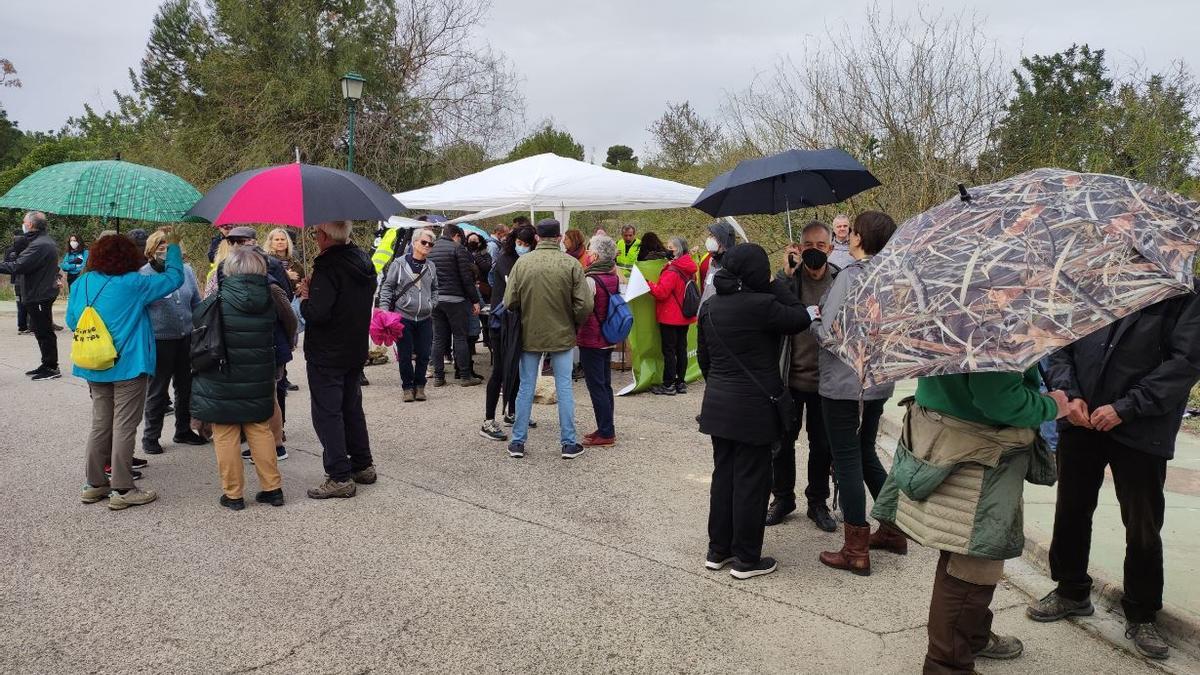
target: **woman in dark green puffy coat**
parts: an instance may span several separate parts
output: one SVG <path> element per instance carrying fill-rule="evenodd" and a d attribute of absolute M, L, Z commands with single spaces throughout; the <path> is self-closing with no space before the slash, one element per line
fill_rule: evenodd
<path fill-rule="evenodd" d="M 244 469 L 240 453 L 241 436 L 246 437 L 262 491 L 257 494 L 256 501 L 282 507 L 284 502 L 273 436 L 269 424 L 274 409 L 275 375 L 274 331 L 277 318 L 275 305 L 268 287 L 266 260 L 251 247 L 236 247 L 224 262 L 225 275 L 217 293 L 212 294 L 195 309 L 194 318 L 198 323 L 211 302 L 220 302 L 227 361 L 225 367 L 197 372 L 192 383 L 192 417 L 212 424 L 213 438 L 222 485 L 221 505 L 237 511 L 243 508 Z"/>

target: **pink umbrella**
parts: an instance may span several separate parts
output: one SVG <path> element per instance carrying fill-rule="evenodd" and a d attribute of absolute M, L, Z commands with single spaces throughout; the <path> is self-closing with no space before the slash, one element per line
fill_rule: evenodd
<path fill-rule="evenodd" d="M 398 313 L 376 308 L 373 313 L 369 331 L 371 340 L 377 345 L 391 346 L 403 336 L 403 328 L 402 316 Z"/>

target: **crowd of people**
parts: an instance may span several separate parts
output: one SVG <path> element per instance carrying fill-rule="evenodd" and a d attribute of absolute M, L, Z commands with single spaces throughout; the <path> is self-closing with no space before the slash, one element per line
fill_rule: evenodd
<path fill-rule="evenodd" d="M 1113 473 L 1127 537 L 1124 607 L 1130 640 L 1146 657 L 1166 658 L 1170 650 L 1154 624 L 1162 603 L 1164 480 L 1188 394 L 1200 375 L 1200 303 L 1194 295 L 1164 301 L 1052 355 L 1045 382 L 1035 367 L 1023 373 L 978 373 L 921 378 L 910 400 L 891 471 L 884 469 L 876 450 L 881 416 L 892 385 L 864 388 L 855 372 L 825 347 L 831 338 L 821 316 L 836 316 L 856 281 L 897 230 L 893 219 L 882 211 L 807 223 L 774 274 L 764 248 L 737 241 L 729 223 L 710 224 L 701 257 L 693 255 L 685 238 L 622 227 L 618 240 L 599 229 L 590 238 L 549 218 L 533 223 L 521 216 L 489 233 L 423 216 L 427 226 L 381 237 L 372 256 L 352 242 L 350 222 L 328 222 L 315 227 L 317 254 L 305 270 L 289 231 L 273 229 L 260 249 L 254 228 L 221 226 L 212 239 L 204 283 L 184 264 L 177 231 L 106 233 L 89 244 L 72 234 L 61 260 L 42 213 L 25 214 L 21 235 L 0 266 L 18 284 L 22 314 L 38 341 L 42 363 L 26 374 L 35 381 L 60 377 L 52 308 L 64 282 L 70 289 L 65 323 L 74 332 L 90 309 L 100 316 L 120 357 L 107 369 L 72 368 L 88 384 L 93 404 L 81 500 L 118 510 L 151 502 L 157 494 L 136 484 L 147 461 L 133 455 L 139 423 L 144 453 L 159 454 L 165 416 L 174 410 L 174 443 L 215 446 L 224 508 L 244 509 L 244 461 L 252 462 L 260 483 L 256 501 L 282 507 L 285 498 L 277 462 L 285 460 L 287 367 L 302 331 L 313 427 L 322 446 L 325 481 L 306 492 L 311 499 L 346 498 L 377 480 L 361 391 L 372 311 L 396 312 L 404 327 L 396 345 L 402 404 L 426 402 L 426 385 L 445 387 L 447 357 L 460 387 L 483 385 L 474 358 L 480 340 L 491 352 L 480 434 L 521 459 L 528 450 L 538 376 L 552 375 L 559 419 L 559 451 L 565 460 L 617 442 L 611 369 L 614 345 L 602 329 L 621 291 L 621 274 L 641 261 L 663 260 L 662 272 L 649 285 L 662 344 L 663 374 L 654 395 L 687 395 L 688 335 L 695 324 L 698 366 L 706 383 L 697 421 L 714 448 L 705 567 L 744 580 L 775 572 L 779 563 L 763 553 L 765 528 L 782 525 L 797 508 L 797 439 L 806 433 L 805 515 L 819 530 L 836 533 L 842 512 L 842 545 L 819 555 L 821 565 L 867 577 L 879 552 L 906 555 L 910 541 L 939 550 L 929 614 L 926 673 L 970 673 L 977 658 L 1013 659 L 1024 651 L 1020 640 L 992 632 L 989 605 L 1005 561 L 1023 551 L 1023 482 L 1059 485 L 1050 562 L 1056 589 L 1028 607 L 1029 618 L 1043 622 L 1092 613 L 1088 559 L 1092 518 L 1106 469 Z M 577 435 L 572 375 L 581 373 L 591 400 L 596 430 Z M 197 366 L 197 334 L 222 344 L 219 363 Z M 1038 429 L 1058 420 L 1056 454 Z"/>

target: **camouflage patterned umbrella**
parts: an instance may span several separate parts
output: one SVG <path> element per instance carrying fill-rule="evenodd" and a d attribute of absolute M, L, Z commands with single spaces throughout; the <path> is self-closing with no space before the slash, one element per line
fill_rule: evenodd
<path fill-rule="evenodd" d="M 904 223 L 857 280 L 838 316 L 825 317 L 830 335 L 825 346 L 856 370 L 868 385 L 922 376 L 985 371 L 1021 371 L 1036 364 L 1040 358 L 1138 310 L 1193 289 L 1193 263 L 1200 244 L 1200 203 L 1122 177 L 1040 168 L 970 191 L 970 202 L 955 198 Z"/>
<path fill-rule="evenodd" d="M 0 199 L 0 207 L 38 210 L 60 215 L 78 215 L 162 222 L 178 222 L 201 197 L 198 190 L 178 176 L 155 168 L 117 160 L 67 162 L 44 167 L 19 182 Z"/>

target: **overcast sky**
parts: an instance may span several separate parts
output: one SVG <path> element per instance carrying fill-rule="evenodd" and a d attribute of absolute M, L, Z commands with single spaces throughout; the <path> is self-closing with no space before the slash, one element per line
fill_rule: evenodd
<path fill-rule="evenodd" d="M 648 138 L 647 127 L 671 102 L 690 101 L 702 114 L 714 115 L 726 95 L 743 89 L 756 74 L 769 69 L 781 55 L 801 53 L 803 42 L 845 22 L 861 22 L 869 3 L 861 0 L 617 0 L 575 3 L 558 0 L 495 0 L 482 37 L 507 54 L 522 77 L 528 124 L 550 116 L 583 143 L 588 157 L 602 161 L 607 146 L 623 142 L 644 154 Z M 0 0 L 0 26 L 5 26 L 0 55 L 14 62 L 25 87 L 0 89 L 0 103 L 23 129 L 55 130 L 87 103 L 104 110 L 113 107 L 112 89 L 128 89 L 127 70 L 140 60 L 159 0 Z M 1126 68 L 1135 61 L 1157 70 L 1179 58 L 1200 69 L 1200 3 L 1195 0 L 1090 0 L 1086 3 L 1049 0 L 1005 0 L 975 3 L 983 28 L 1015 62 L 1021 54 L 1056 52 L 1077 41 L 1108 50 L 1111 66 Z M 926 8 L 949 7 L 953 12 L 968 2 L 922 2 Z M 899 0 L 892 4 L 899 13 L 911 11 L 918 3 Z"/>

